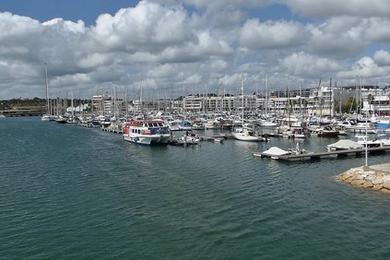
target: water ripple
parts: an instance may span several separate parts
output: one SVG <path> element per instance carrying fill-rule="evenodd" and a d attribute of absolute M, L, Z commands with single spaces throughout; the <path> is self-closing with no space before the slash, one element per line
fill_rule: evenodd
<path fill-rule="evenodd" d="M 120 136 L 111 135 L 97 130 L 42 122 L 37 119 L 26 118 L 22 119 L 7 119 L 0 124 L 0 226 L 0 249 L 3 258 L 126 258 L 133 259 L 156 258 L 179 259 L 209 258 L 214 259 L 275 259 L 330 258 L 362 258 L 389 259 L 387 214 L 390 210 L 388 196 L 378 193 L 354 189 L 334 182 L 331 177 L 337 173 L 362 163 L 362 158 L 353 158 L 345 160 L 324 160 L 319 162 L 286 164 L 274 161 L 253 158 L 252 153 L 275 145 L 286 148 L 295 146 L 292 140 L 274 140 L 266 144 L 247 144 L 229 140 L 222 144 L 203 143 L 199 146 L 191 148 L 175 147 L 153 147 L 139 146 L 124 142 Z M 325 144 L 323 140 L 313 138 L 301 144 L 312 151 Z M 370 158 L 372 163 L 388 160 L 389 155 Z"/>

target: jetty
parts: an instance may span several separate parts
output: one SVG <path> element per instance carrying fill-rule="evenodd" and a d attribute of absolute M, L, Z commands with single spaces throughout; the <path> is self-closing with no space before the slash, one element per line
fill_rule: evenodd
<path fill-rule="evenodd" d="M 364 166 L 351 169 L 336 176 L 336 180 L 356 187 L 369 189 L 379 191 L 386 193 L 390 193 L 390 164 L 379 164 L 381 165 Z"/>
<path fill-rule="evenodd" d="M 256 157 L 267 158 L 283 161 L 298 161 L 317 160 L 325 158 L 345 158 L 349 156 L 354 156 L 361 157 L 365 152 L 365 148 L 361 149 L 339 150 L 335 151 L 315 152 L 299 153 L 295 154 L 277 155 L 271 155 L 263 153 L 256 153 L 252 154 Z M 390 150 L 390 146 L 385 147 L 367 148 L 369 154 L 372 155 L 381 154 L 385 153 Z"/>

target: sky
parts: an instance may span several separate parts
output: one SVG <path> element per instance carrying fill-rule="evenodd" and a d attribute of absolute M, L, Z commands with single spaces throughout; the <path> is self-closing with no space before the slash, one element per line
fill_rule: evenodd
<path fill-rule="evenodd" d="M 386 0 L 221 0 L 217 1 L 201 0 L 88 0 L 84 1 L 68 0 L 1 0 L 0 6 L 0 99 L 19 97 L 45 97 L 44 67 L 47 63 L 51 96 L 69 96 L 71 92 L 80 97 L 89 97 L 97 93 L 130 93 L 130 97 L 137 97 L 142 87 L 144 96 L 151 98 L 166 98 L 192 93 L 238 93 L 243 78 L 246 93 L 264 92 L 267 78 L 268 89 L 280 89 L 318 86 L 320 81 L 326 85 L 331 77 L 339 85 L 372 84 L 387 85 L 390 79 L 390 1 Z"/>

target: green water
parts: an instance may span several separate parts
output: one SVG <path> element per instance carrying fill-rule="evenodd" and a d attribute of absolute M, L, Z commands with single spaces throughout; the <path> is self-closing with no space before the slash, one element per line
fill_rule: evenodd
<path fill-rule="evenodd" d="M 72 125 L 63 125 L 32 118 L 0 120 L 0 259 L 42 258 L 93 259 L 318 259 L 390 259 L 390 196 L 381 193 L 357 189 L 337 183 L 331 178 L 338 173 L 363 163 L 364 157 L 339 160 L 323 160 L 319 162 L 289 164 L 253 158 L 252 153 L 275 145 L 286 148 L 295 146 L 293 141 L 273 139 L 270 143 L 255 144 L 231 141 L 222 144 L 204 143 L 194 148 L 140 146 L 124 142 L 120 136 Z M 312 150 L 320 150 L 332 140 L 311 138 L 301 145 Z M 370 163 L 389 162 L 390 155 L 370 157 Z"/>

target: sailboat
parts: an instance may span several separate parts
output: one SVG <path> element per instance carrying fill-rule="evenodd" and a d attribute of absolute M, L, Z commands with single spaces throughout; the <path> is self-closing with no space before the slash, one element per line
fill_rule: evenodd
<path fill-rule="evenodd" d="M 254 130 L 247 124 L 244 123 L 244 80 L 242 76 L 241 77 L 241 86 L 242 106 L 242 127 L 240 128 L 236 128 L 233 133 L 233 137 L 237 140 L 243 141 L 247 141 L 254 142 L 261 141 L 255 134 Z"/>
<path fill-rule="evenodd" d="M 42 121 L 50 121 L 54 120 L 54 118 L 50 113 L 50 106 L 49 91 L 48 76 L 47 69 L 47 65 L 45 62 L 45 75 L 46 93 L 46 114 L 44 114 L 41 118 Z"/>

